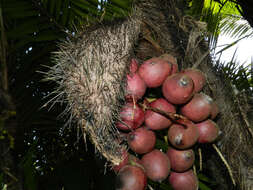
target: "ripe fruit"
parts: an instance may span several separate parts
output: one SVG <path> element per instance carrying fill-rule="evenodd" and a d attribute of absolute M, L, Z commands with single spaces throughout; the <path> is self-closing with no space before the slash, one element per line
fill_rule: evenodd
<path fill-rule="evenodd" d="M 178 66 L 176 58 L 169 54 L 164 54 L 158 57 L 170 63 L 171 65 L 172 63 L 172 69 L 171 74 L 177 73 L 178 71 Z"/>
<path fill-rule="evenodd" d="M 145 94 L 146 90 L 146 85 L 145 83 L 139 75 L 138 73 L 131 73 L 127 75 L 127 84 L 126 99 L 132 99 L 136 100 L 141 99 L 144 94 Z"/>
<path fill-rule="evenodd" d="M 155 57 L 145 61 L 139 68 L 138 72 L 141 77 L 145 82 L 148 87 L 152 88 L 161 86 L 163 82 L 166 78 L 168 76 L 171 74 L 171 64 L 170 64 L 162 59 L 157 57 Z"/>
<path fill-rule="evenodd" d="M 112 169 L 115 171 L 113 172 L 117 172 L 115 173 L 119 172 L 120 169 L 127 165 L 131 165 L 140 166 L 140 160 L 135 156 L 131 154 L 130 154 L 126 151 L 125 150 L 122 154 L 122 156 L 123 160 L 117 165 L 114 165 Z"/>
<path fill-rule="evenodd" d="M 189 170 L 183 173 L 171 172 L 171 173 L 169 177 L 169 181 L 172 186 L 174 190 L 197 190 L 198 188 L 198 180 L 196 176 L 195 175 L 192 170 Z"/>
<path fill-rule="evenodd" d="M 147 110 L 145 113 L 145 123 L 147 127 L 153 130 L 157 130 L 164 129 L 168 127 L 172 124 L 172 121 L 166 117 L 158 113 L 154 112 L 150 110 Z M 163 98 L 160 98 L 150 103 L 149 107 L 157 108 L 163 111 L 168 112 L 176 113 L 176 110 L 174 106 L 168 102 Z"/>
<path fill-rule="evenodd" d="M 213 101 L 212 98 L 207 95 L 203 93 L 198 93 L 194 95 L 194 97 L 188 103 L 181 108 L 180 113 L 185 116 L 189 119 L 195 122 L 199 122 L 204 120 L 208 118 L 211 112 L 212 106 Z"/>
<path fill-rule="evenodd" d="M 170 168 L 170 163 L 169 159 L 166 154 L 156 149 L 144 155 L 141 160 L 141 164 L 143 165 L 146 172 L 147 177 L 152 180 L 154 181 L 158 181 L 160 182 L 167 178 L 168 174 L 169 176 Z"/>
<path fill-rule="evenodd" d="M 138 63 L 136 59 L 132 59 L 131 61 L 129 71 L 130 69 L 130 73 L 136 73 L 138 69 Z"/>
<path fill-rule="evenodd" d="M 150 130 L 145 127 L 140 127 L 142 128 L 139 128 L 134 131 L 129 133 L 128 136 L 128 142 L 130 149 L 139 154 L 143 154 L 149 152 L 154 148 L 156 140 L 156 137 L 154 132 Z"/>
<path fill-rule="evenodd" d="M 190 147 L 196 143 L 198 139 L 199 135 L 197 127 L 193 124 L 187 124 L 187 126 L 185 126 L 177 124 L 172 124 L 169 129 L 168 132 L 168 138 L 171 144 L 175 147 L 179 149 L 185 149 Z"/>
<path fill-rule="evenodd" d="M 118 190 L 145 190 L 146 188 L 147 183 L 147 179 L 145 174 L 142 168 L 135 166 L 127 165 L 120 169 L 120 170 L 117 176 L 116 181 L 116 185 L 115 189 Z"/>
<path fill-rule="evenodd" d="M 205 74 L 201 71 L 197 69 L 187 68 L 189 69 L 186 69 L 180 72 L 185 74 L 187 75 L 193 80 L 194 86 L 194 92 L 198 92 L 201 91 L 204 86 L 206 82 L 206 78 Z"/>
<path fill-rule="evenodd" d="M 213 122 L 213 121 L 209 119 L 197 124 L 196 125 L 198 129 L 199 133 L 198 143 L 210 143 L 214 141 L 215 141 L 219 134 L 219 129 L 215 122 Z"/>
<path fill-rule="evenodd" d="M 162 89 L 163 95 L 170 103 L 175 104 L 183 104 L 190 100 L 193 94 L 193 87 L 194 87 L 192 79 L 188 76 L 184 74 L 180 73 L 176 73 L 168 77 L 167 78 L 164 82 L 162 86 Z"/>
<path fill-rule="evenodd" d="M 193 164 L 195 159 L 195 155 L 192 149 L 182 150 L 178 150 L 171 147 L 169 147 L 167 152 L 167 156 L 169 157 L 171 165 L 171 169 L 174 171 L 179 172 L 184 172 L 190 168 L 191 168 Z"/>
<path fill-rule="evenodd" d="M 218 114 L 219 113 L 219 109 L 218 105 L 214 102 L 213 102 L 211 110 L 211 119 L 215 119 L 215 118 Z"/>
<path fill-rule="evenodd" d="M 128 164 L 129 159 L 129 155 L 127 151 L 125 151 L 123 152 L 121 157 L 123 158 L 121 162 L 117 165 L 114 165 L 112 169 L 116 172 L 117 172 L 123 167 Z"/>
<path fill-rule="evenodd" d="M 144 113 L 143 111 L 138 105 L 131 102 L 127 102 L 122 108 L 120 113 L 120 117 L 121 121 L 119 122 L 117 122 L 117 128 L 123 130 L 128 131 L 134 129 L 135 129 L 141 126 L 141 125 L 144 121 Z"/>

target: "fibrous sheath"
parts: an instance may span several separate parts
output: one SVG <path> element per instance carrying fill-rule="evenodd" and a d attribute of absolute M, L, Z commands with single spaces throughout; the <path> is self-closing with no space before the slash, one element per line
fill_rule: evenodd
<path fill-rule="evenodd" d="M 117 140 L 118 132 L 115 127 L 115 121 L 117 121 L 120 108 L 125 95 L 125 77 L 129 68 L 129 60 L 133 52 L 133 47 L 140 31 L 140 23 L 136 20 L 132 19 L 128 19 L 114 25 L 104 25 L 90 31 L 87 31 L 75 39 L 66 41 L 60 44 L 59 51 L 54 54 L 54 60 L 56 64 L 47 74 L 47 79 L 52 80 L 57 82 L 57 87 L 54 92 L 54 97 L 51 102 L 64 102 L 67 106 L 65 111 L 72 121 L 73 118 L 82 129 L 84 135 L 89 135 L 97 150 L 109 161 L 117 165 L 121 160 L 121 153 L 124 148 Z"/>

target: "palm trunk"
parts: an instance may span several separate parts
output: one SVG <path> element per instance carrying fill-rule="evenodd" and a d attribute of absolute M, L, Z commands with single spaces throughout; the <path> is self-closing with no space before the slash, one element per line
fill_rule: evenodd
<path fill-rule="evenodd" d="M 0 53 L 0 80 L 1 78 L 0 85 L 0 138 L 1 136 L 0 143 L 0 172 L 3 176 L 3 182 L 0 182 L 0 184 L 3 183 L 5 187 L 9 190 L 21 190 L 23 189 L 22 185 L 22 181 L 20 177 L 21 176 L 14 158 L 15 142 L 18 127 L 17 123 L 16 114 L 16 110 L 11 96 L 8 92 L 9 83 L 8 82 L 7 46 L 7 39 L 5 34 L 5 30 L 2 12 L 2 3 L 0 6 L 0 24 L 1 30 Z"/>
<path fill-rule="evenodd" d="M 9 95 L 4 91 L 0 89 L 0 111 L 1 109 L 0 116 L 1 125 L 0 128 L 0 134 L 1 138 L 0 143 L 0 170 L 3 175 L 3 181 L 2 183 L 6 186 L 8 190 L 21 190 L 23 189 L 22 184 L 22 180 L 17 163 L 16 164 L 14 153 L 15 142 L 15 138 L 17 130 L 17 123 L 15 115 L 16 115 L 15 108 L 13 103 Z"/>

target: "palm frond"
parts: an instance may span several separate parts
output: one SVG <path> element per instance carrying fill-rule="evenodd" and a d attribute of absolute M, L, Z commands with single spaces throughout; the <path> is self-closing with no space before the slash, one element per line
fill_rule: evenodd
<path fill-rule="evenodd" d="M 246 20 L 243 20 L 243 18 L 239 16 L 228 15 L 228 16 L 222 19 L 219 26 L 222 34 L 230 36 L 232 38 L 241 38 L 246 36 L 250 37 L 251 35 L 253 38 L 253 30 L 249 24 Z"/>
<path fill-rule="evenodd" d="M 239 64 L 238 60 L 236 58 L 236 51 L 235 51 L 230 61 L 228 62 L 221 62 L 219 59 L 217 62 L 219 70 L 221 70 L 223 73 L 226 79 L 227 80 L 233 84 L 236 90 L 245 92 L 250 96 L 252 96 L 253 89 L 252 76 L 250 65 L 246 66 Z"/>
<path fill-rule="evenodd" d="M 192 0 L 189 5 L 190 9 L 189 14 L 193 15 L 193 16 L 198 18 L 202 21 L 205 21 L 207 24 L 207 30 L 208 30 L 210 34 L 208 40 L 209 38 L 209 43 L 210 47 L 215 47 L 217 43 L 217 39 L 219 34 L 220 34 L 222 29 L 220 26 L 221 21 L 225 18 L 226 18 L 230 15 L 235 15 L 240 16 L 240 13 L 237 8 L 237 4 L 231 1 L 225 0 L 216 1 L 214 0 L 206 0 L 202 1 L 198 0 Z M 225 24 L 226 22 L 222 23 Z"/>

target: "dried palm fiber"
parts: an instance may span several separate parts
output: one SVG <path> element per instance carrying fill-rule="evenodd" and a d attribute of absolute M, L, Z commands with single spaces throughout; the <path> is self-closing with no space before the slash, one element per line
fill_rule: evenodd
<path fill-rule="evenodd" d="M 209 83 L 203 90 L 215 99 L 219 106 L 221 111 L 217 121 L 223 135 L 218 144 L 223 156 L 227 159 L 238 187 L 242 189 L 248 189 L 252 187 L 252 175 L 253 165 L 252 140 L 250 124 L 245 114 L 247 114 L 247 100 L 242 105 L 242 98 L 232 94 L 233 90 L 229 82 L 224 77 L 221 69 L 212 63 L 205 39 L 205 24 L 194 20 L 190 16 L 183 16 L 184 1 L 164 0 L 139 0 L 134 6 L 131 16 L 127 19 L 111 25 L 99 25 L 99 27 L 82 32 L 80 36 L 74 40 L 63 42 L 60 46 L 59 51 L 55 53 L 54 58 L 57 64 L 49 71 L 47 78 L 57 82 L 58 87 L 55 91 L 55 98 L 52 102 L 66 102 L 67 106 L 66 111 L 75 120 L 82 129 L 84 134 L 89 136 L 97 149 L 106 159 L 114 164 L 118 164 L 122 160 L 121 151 L 126 148 L 117 141 L 118 132 L 114 125 L 118 118 L 120 108 L 124 102 L 125 76 L 128 71 L 129 60 L 133 57 L 143 60 L 166 53 L 170 53 L 176 57 L 181 68 L 196 67 L 205 72 Z M 203 159 L 212 166 L 209 170 L 219 184 L 218 189 L 231 189 L 231 180 L 226 176 L 228 171 L 214 151 L 211 156 L 204 157 L 210 152 L 210 147 L 203 155 Z"/>

